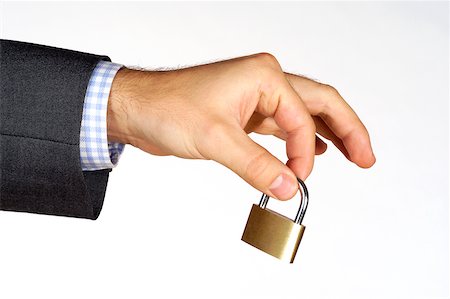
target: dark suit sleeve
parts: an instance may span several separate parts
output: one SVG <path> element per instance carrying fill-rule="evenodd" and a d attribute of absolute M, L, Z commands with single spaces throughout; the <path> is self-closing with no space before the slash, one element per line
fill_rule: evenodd
<path fill-rule="evenodd" d="M 85 94 L 92 71 L 100 60 L 110 60 L 106 57 L 32 44 L 6 40 L 0 40 L 0 209 L 5 210 L 97 219 L 102 206 L 110 169 L 95 171 L 83 172 L 81 168 L 79 143 L 81 121 Z"/>

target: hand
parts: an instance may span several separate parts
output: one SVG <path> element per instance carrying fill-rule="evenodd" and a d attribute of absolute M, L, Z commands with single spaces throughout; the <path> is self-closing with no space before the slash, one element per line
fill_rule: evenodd
<path fill-rule="evenodd" d="M 314 155 L 323 153 L 327 146 L 315 133 L 333 142 L 349 160 L 364 168 L 372 166 L 375 161 L 367 130 L 354 112 L 334 88 L 300 76 L 284 73 L 276 59 L 270 54 L 263 53 L 235 59 L 173 71 L 140 71 L 123 68 L 117 74 L 113 82 L 108 105 L 108 140 L 130 144 L 154 155 L 173 155 L 184 158 L 215 160 L 235 172 L 251 185 L 270 196 L 284 200 L 294 196 L 298 187 L 296 176 L 306 180 L 313 167 Z M 287 166 L 247 136 L 251 132 L 274 135 L 285 140 L 288 159 Z"/>

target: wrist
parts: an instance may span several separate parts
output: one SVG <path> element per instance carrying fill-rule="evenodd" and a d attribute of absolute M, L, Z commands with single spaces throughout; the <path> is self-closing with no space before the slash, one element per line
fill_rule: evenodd
<path fill-rule="evenodd" d="M 145 72 L 141 71 L 133 70 L 126 68 L 122 68 L 117 73 L 113 80 L 108 101 L 107 116 L 107 129 L 108 141 L 113 142 L 118 142 L 124 144 L 133 144 L 132 140 L 133 138 L 130 121 L 131 107 L 132 102 L 137 99 L 137 92 L 138 88 L 137 83 L 141 82 Z"/>

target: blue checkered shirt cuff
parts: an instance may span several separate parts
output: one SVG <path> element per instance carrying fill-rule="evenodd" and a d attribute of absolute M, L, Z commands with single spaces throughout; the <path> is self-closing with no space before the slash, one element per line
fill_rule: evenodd
<path fill-rule="evenodd" d="M 112 168 L 116 166 L 119 158 L 124 148 L 124 144 L 107 141 L 107 108 L 110 91 L 113 80 L 117 72 L 122 66 L 122 65 L 105 61 L 101 61 L 96 66 L 90 78 L 87 89 L 84 103 L 80 134 L 80 154 L 81 166 L 83 171 L 89 171 Z"/>

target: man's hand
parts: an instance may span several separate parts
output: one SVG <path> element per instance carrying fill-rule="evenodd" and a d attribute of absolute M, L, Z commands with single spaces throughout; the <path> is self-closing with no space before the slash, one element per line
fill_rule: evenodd
<path fill-rule="evenodd" d="M 316 136 L 316 132 L 334 143 L 349 160 L 364 168 L 372 166 L 375 161 L 367 130 L 354 112 L 334 88 L 302 77 L 284 73 L 276 59 L 272 55 L 263 53 L 241 58 L 172 71 L 138 71 L 124 68 L 115 76 L 110 95 L 108 109 L 108 140 L 130 144 L 152 154 L 159 155 L 173 155 L 184 158 L 215 160 L 235 172 L 251 185 L 270 196 L 285 200 L 293 197 L 298 187 L 296 176 L 306 180 L 313 167 L 314 155 L 323 153 L 326 149 L 326 144 Z M 274 135 L 286 141 L 286 149 L 289 160 L 286 165 L 273 156 L 265 149 L 247 137 L 250 132 Z"/>

